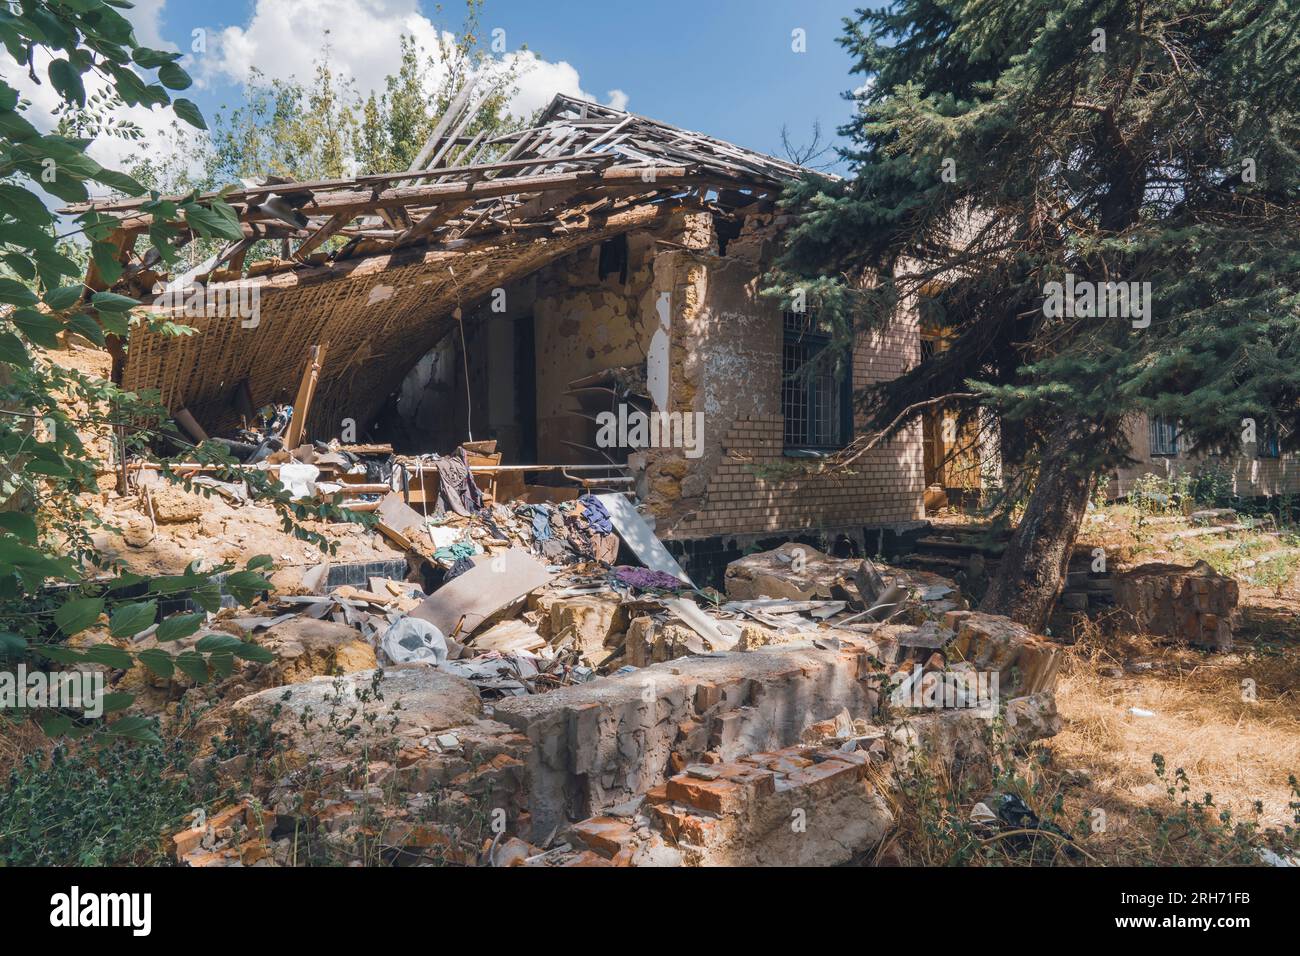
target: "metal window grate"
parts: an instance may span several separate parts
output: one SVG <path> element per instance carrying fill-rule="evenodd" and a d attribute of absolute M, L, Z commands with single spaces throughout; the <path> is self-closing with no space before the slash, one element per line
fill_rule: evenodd
<path fill-rule="evenodd" d="M 1149 421 L 1149 447 L 1151 456 L 1178 456 L 1179 447 L 1177 423 L 1162 416 L 1150 416 Z"/>
<path fill-rule="evenodd" d="M 832 449 L 841 447 L 848 441 L 848 362 L 837 362 L 838 355 L 829 348 L 830 336 L 819 330 L 819 322 L 815 314 L 786 312 L 783 316 L 782 389 L 781 402 L 784 419 L 784 442 L 787 448 L 814 449 Z"/>

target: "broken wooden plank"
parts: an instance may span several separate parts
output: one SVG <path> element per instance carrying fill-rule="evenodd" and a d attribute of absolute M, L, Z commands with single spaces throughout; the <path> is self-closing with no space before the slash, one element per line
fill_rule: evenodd
<path fill-rule="evenodd" d="M 326 345 L 312 345 L 308 353 L 307 365 L 294 403 L 292 419 L 286 435 L 285 446 L 291 449 L 298 447 L 304 435 L 306 420 L 316 388 L 324 358 Z"/>

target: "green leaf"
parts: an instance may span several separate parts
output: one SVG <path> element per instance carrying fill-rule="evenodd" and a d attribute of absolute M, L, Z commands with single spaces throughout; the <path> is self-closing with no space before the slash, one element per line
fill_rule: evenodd
<path fill-rule="evenodd" d="M 9 512 L 0 512 L 0 528 L 16 536 L 21 540 L 34 544 L 37 542 L 37 529 L 35 521 L 30 515 L 21 512 L 11 511 Z"/>
<path fill-rule="evenodd" d="M 123 272 L 123 267 L 118 258 L 119 250 L 112 243 L 94 242 L 92 246 L 92 259 L 104 282 L 108 284 L 113 284 L 120 278 Z"/>
<path fill-rule="evenodd" d="M 98 319 L 105 332 L 120 336 L 124 336 L 128 334 L 130 326 L 130 313 L 118 313 L 102 311 L 98 313 Z"/>
<path fill-rule="evenodd" d="M 65 286 L 45 292 L 43 299 L 47 307 L 56 312 L 63 311 L 80 302 L 81 297 L 84 290 L 81 286 Z"/>
<path fill-rule="evenodd" d="M 192 80 L 186 71 L 174 62 L 168 62 L 159 66 L 157 74 L 159 81 L 167 88 L 173 90 L 183 90 L 192 85 Z"/>
<path fill-rule="evenodd" d="M 33 645 L 32 650 L 39 655 L 57 663 L 68 665 L 82 663 L 84 659 L 82 653 L 74 649 L 61 645 Z"/>
<path fill-rule="evenodd" d="M 174 673 L 175 669 L 172 657 L 167 652 L 157 648 L 150 648 L 138 652 L 136 656 L 140 663 L 146 667 L 149 671 L 164 679 L 170 679 Z"/>
<path fill-rule="evenodd" d="M 125 739 L 143 743 L 160 744 L 162 741 L 158 734 L 154 719 L 140 715 L 127 715 L 106 725 L 101 732 L 105 736 Z"/>
<path fill-rule="evenodd" d="M 2 260 L 22 279 L 28 281 L 34 280 L 38 274 L 34 264 L 25 256 L 18 253 L 3 253 Z"/>
<path fill-rule="evenodd" d="M 22 142 L 37 138 L 40 132 L 27 120 L 14 110 L 2 110 L 0 114 L 0 133 L 5 139 L 15 142 Z"/>
<path fill-rule="evenodd" d="M 229 652 L 216 652 L 209 655 L 209 663 L 216 675 L 221 678 L 229 677 L 233 673 L 234 667 L 234 656 Z"/>
<path fill-rule="evenodd" d="M 211 633 L 205 635 L 196 642 L 195 650 L 204 653 L 214 653 L 224 651 L 231 651 L 243 645 L 243 641 L 236 636 L 222 633 Z"/>
<path fill-rule="evenodd" d="M 44 191 L 67 203 L 86 202 L 89 198 L 89 193 L 83 183 L 76 177 L 72 175 L 57 175 L 48 181 L 43 178 L 38 180 L 39 184 Z"/>
<path fill-rule="evenodd" d="M 246 564 L 246 569 L 252 571 L 273 567 L 273 556 L 266 554 L 259 554 L 250 558 Z"/>
<path fill-rule="evenodd" d="M 135 62 L 146 69 L 157 69 L 165 64 L 173 62 L 181 57 L 180 53 L 165 51 L 144 47 L 137 47 L 132 53 L 132 57 Z"/>
<path fill-rule="evenodd" d="M 25 285 L 15 280 L 0 276 L 0 302 L 22 306 L 29 306 L 34 305 L 39 301 L 35 293 Z"/>
<path fill-rule="evenodd" d="M 9 331 L 0 331 L 0 362 L 23 367 L 31 367 L 31 357 L 26 347 L 18 337 Z"/>
<path fill-rule="evenodd" d="M 188 203 L 182 204 L 187 223 L 204 238 L 224 238 L 232 240 L 243 239 L 243 232 L 237 216 L 232 208 L 227 204 L 218 200 L 213 200 L 209 208 L 196 203 Z"/>
<path fill-rule="evenodd" d="M 53 221 L 53 216 L 37 196 L 28 190 L 9 183 L 0 184 L 0 209 L 17 219 L 40 225 L 46 225 Z"/>
<path fill-rule="evenodd" d="M 26 653 L 28 640 L 23 636 L 12 632 L 0 632 L 0 656 L 18 657 Z"/>
<path fill-rule="evenodd" d="M 68 329 L 82 335 L 96 345 L 103 346 L 105 342 L 104 330 L 95 320 L 85 313 L 80 313 L 67 320 Z"/>
<path fill-rule="evenodd" d="M 148 190 L 132 177 L 119 171 L 102 169 L 91 177 L 98 182 L 131 196 L 138 196 L 143 194 Z"/>
<path fill-rule="evenodd" d="M 201 613 L 180 614 L 169 617 L 160 624 L 155 636 L 160 643 L 168 642 L 187 637 L 195 633 L 201 625 L 206 615 Z"/>
<path fill-rule="evenodd" d="M 104 603 L 103 598 L 81 598 L 66 602 L 54 612 L 54 622 L 65 635 L 71 636 L 93 625 L 103 611 Z"/>
<path fill-rule="evenodd" d="M 80 72 L 67 60 L 59 58 L 50 62 L 47 72 L 52 84 L 55 89 L 65 101 L 73 102 L 84 108 L 86 104 L 86 93 Z"/>
<path fill-rule="evenodd" d="M 249 661 L 260 663 L 271 663 L 275 658 L 274 654 L 268 649 L 257 644 L 241 642 L 241 646 L 233 651 L 236 656 Z"/>
<path fill-rule="evenodd" d="M 63 330 L 64 324 L 61 320 L 52 314 L 39 312 L 33 309 L 16 309 L 9 317 L 11 321 L 24 335 L 28 340 L 42 347 L 51 349 L 59 347 L 58 333 Z"/>
<path fill-rule="evenodd" d="M 221 607 L 221 594 L 219 586 L 214 583 L 209 583 L 193 590 L 190 596 L 193 601 L 206 611 L 216 613 Z"/>
<path fill-rule="evenodd" d="M 150 627 L 156 621 L 158 605 L 156 599 L 118 607 L 113 613 L 110 622 L 110 634 L 114 637 L 126 637 L 133 636 Z"/>
<path fill-rule="evenodd" d="M 196 683 L 201 684 L 206 683 L 208 679 L 208 670 L 207 663 L 203 656 L 193 651 L 185 651 L 173 658 L 173 663 L 187 676 Z"/>
<path fill-rule="evenodd" d="M 178 116 L 190 125 L 199 129 L 207 129 L 207 126 L 198 107 L 190 100 L 183 98 L 177 98 L 172 102 L 173 109 Z"/>
<path fill-rule="evenodd" d="M 224 580 L 225 590 L 242 605 L 248 606 L 255 602 L 261 593 L 271 590 L 272 586 L 268 579 L 253 571 L 240 571 L 231 574 Z"/>
<path fill-rule="evenodd" d="M 125 709 L 131 705 L 135 699 L 135 695 L 123 692 L 112 692 L 103 694 L 100 700 L 103 711 L 107 713 Z"/>
<path fill-rule="evenodd" d="M 25 469 L 28 473 L 60 478 L 69 478 L 72 474 L 68 464 L 62 461 L 38 460 L 32 460 L 26 464 Z"/>
<path fill-rule="evenodd" d="M 71 718 L 63 714 L 53 714 L 39 718 L 39 723 L 43 731 L 47 736 L 52 738 L 66 735 L 72 729 L 73 725 Z"/>
<path fill-rule="evenodd" d="M 146 576 L 128 572 L 119 575 L 106 583 L 107 589 L 110 592 L 128 588 L 132 588 L 149 580 Z"/>
<path fill-rule="evenodd" d="M 111 292 L 97 292 L 91 297 L 90 305 L 97 310 L 107 312 L 126 312 L 141 304 L 138 300 Z"/>
<path fill-rule="evenodd" d="M 129 669 L 133 664 L 133 660 L 130 654 L 114 645 L 102 643 L 86 649 L 83 653 L 83 660 L 92 663 L 100 663 L 115 669 Z"/>

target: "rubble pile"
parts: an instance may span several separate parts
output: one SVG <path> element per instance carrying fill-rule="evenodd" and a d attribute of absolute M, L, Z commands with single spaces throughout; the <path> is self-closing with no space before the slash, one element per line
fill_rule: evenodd
<path fill-rule="evenodd" d="M 798 541 L 744 556 L 727 567 L 723 591 L 699 587 L 662 544 L 627 493 L 530 486 L 501 464 L 492 442 L 467 443 L 448 456 L 397 457 L 388 446 L 303 443 L 287 406 L 251 432 L 222 443 L 241 463 L 235 470 L 180 466 L 189 488 L 176 487 L 147 461 L 131 465 L 127 493 L 102 491 L 122 563 L 153 573 L 173 573 L 266 552 L 274 559 L 273 589 L 251 608 L 222 606 L 195 635 L 168 644 L 176 659 L 236 635 L 247 647 L 205 675 L 180 665 L 166 678 L 142 668 L 108 672 L 110 688 L 136 694 L 132 712 L 198 719 L 186 732 L 199 750 L 188 772 L 240 797 L 197 814 L 169 847 L 177 862 L 193 866 L 346 864 L 543 866 L 837 863 L 863 858 L 895 827 L 890 793 L 898 774 L 922 758 L 957 775 L 989 775 L 992 715 L 1004 715 L 1007 740 L 1019 747 L 1057 731 L 1055 646 L 1002 618 L 971 612 L 952 582 L 936 574 L 829 555 Z M 327 557 L 281 528 L 278 514 L 249 495 L 248 469 L 266 472 L 309 516 L 304 523 L 335 546 Z M 125 639 L 89 629 L 76 642 L 130 642 L 134 651 L 158 647 L 156 626 Z"/>
<path fill-rule="evenodd" d="M 410 582 L 375 580 L 367 590 L 344 584 L 317 594 L 273 597 L 253 615 L 222 611 L 213 624 L 240 630 L 279 655 L 273 663 L 255 664 L 220 717 L 232 740 L 261 741 L 267 756 L 213 750 L 191 769 L 248 788 L 243 800 L 175 837 L 175 858 L 191 865 L 276 865 L 354 859 L 362 846 L 377 863 L 511 865 L 706 865 L 846 862 L 877 846 L 894 824 L 888 796 L 894 774 L 920 754 L 962 773 L 989 772 L 989 709 L 1004 704 L 1009 738 L 1023 746 L 1059 727 L 1051 693 L 1058 663 L 1053 645 L 1003 618 L 970 612 L 943 578 L 827 556 L 792 544 L 736 561 L 727 574 L 728 595 L 694 590 L 673 574 L 631 565 L 547 564 L 522 539 L 468 558 L 471 566 L 429 594 Z M 970 691 L 954 703 L 943 696 L 953 685 Z M 806 813 L 805 827 L 791 831 L 794 811 Z M 394 628 L 409 632 L 410 641 L 387 640 Z M 978 680 L 995 674 L 992 698 Z M 493 571 L 493 560 L 508 560 L 510 572 Z"/>

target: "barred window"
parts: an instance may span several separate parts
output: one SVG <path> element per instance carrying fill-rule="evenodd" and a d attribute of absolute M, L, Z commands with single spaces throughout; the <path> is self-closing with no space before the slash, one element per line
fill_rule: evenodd
<path fill-rule="evenodd" d="M 1151 456 L 1177 456 L 1179 451 L 1179 444 L 1177 422 L 1162 416 L 1150 416 L 1149 421 L 1149 447 Z"/>
<path fill-rule="evenodd" d="M 784 443 L 787 453 L 827 451 L 844 447 L 850 439 L 852 430 L 851 394 L 851 357 L 848 349 L 832 349 L 830 332 L 814 313 L 784 312 L 783 317 L 782 384 L 781 405 L 784 418 Z"/>

